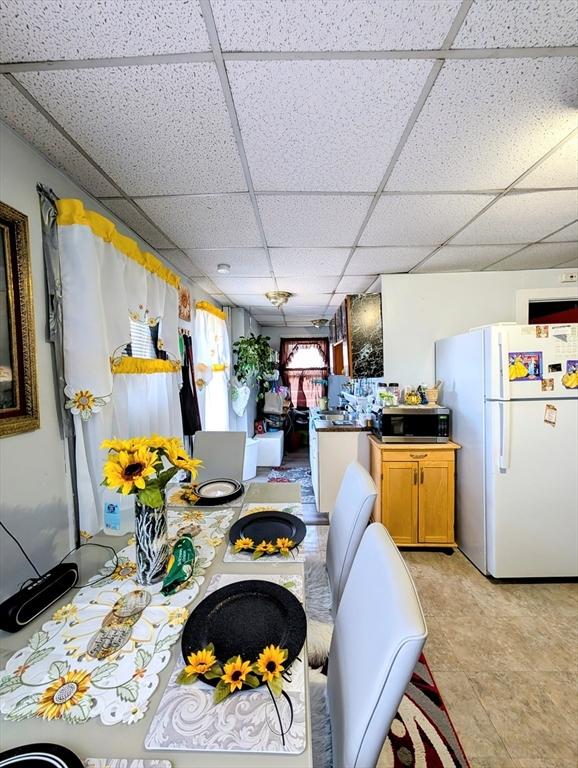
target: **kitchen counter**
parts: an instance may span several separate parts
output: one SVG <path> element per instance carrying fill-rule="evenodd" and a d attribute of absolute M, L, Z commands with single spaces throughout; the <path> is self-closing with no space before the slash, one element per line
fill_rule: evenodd
<path fill-rule="evenodd" d="M 383 442 L 376 436 L 372 434 L 369 438 L 370 442 L 378 448 L 382 450 L 413 451 L 417 453 L 422 451 L 443 450 L 459 450 L 461 446 L 451 441 L 441 443 L 437 443 L 397 442 Z"/>
<path fill-rule="evenodd" d="M 339 421 L 325 421 L 318 419 L 314 419 L 314 424 L 316 432 L 367 432 L 371 431 L 371 427 L 365 427 L 357 422 L 352 424 L 348 423 L 344 424 Z"/>

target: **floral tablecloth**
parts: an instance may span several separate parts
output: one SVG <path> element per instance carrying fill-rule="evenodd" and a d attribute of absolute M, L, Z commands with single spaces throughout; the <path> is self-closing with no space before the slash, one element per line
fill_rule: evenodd
<path fill-rule="evenodd" d="M 171 646 L 179 639 L 182 627 L 189 615 L 187 607 L 197 596 L 206 570 L 214 559 L 216 550 L 228 532 L 234 513 L 231 509 L 214 510 L 168 510 L 169 535 L 173 536 L 181 526 L 194 522 L 202 528 L 195 538 L 196 558 L 193 576 L 186 588 L 169 597 L 162 596 L 160 583 L 146 588 L 148 603 L 132 627 L 128 643 L 101 661 L 87 654 L 87 647 L 121 596 L 143 588 L 133 579 L 136 571 L 134 542 L 118 552 L 118 565 L 110 577 L 82 588 L 71 602 L 55 611 L 50 619 L 30 639 L 28 645 L 15 653 L 0 674 L 0 711 L 8 720 L 21 720 L 29 718 L 62 719 L 69 723 L 79 723 L 98 717 L 106 725 L 135 723 L 144 716 L 151 696 L 159 683 L 159 673 L 169 662 Z M 114 562 L 110 561 L 92 578 L 93 582 L 109 571 Z"/>
<path fill-rule="evenodd" d="M 293 722 L 285 737 L 285 746 L 279 733 L 279 726 L 270 694 L 264 687 L 237 692 L 218 704 L 213 703 L 214 688 L 199 679 L 193 685 L 178 685 L 176 679 L 184 664 L 183 659 L 178 659 L 145 740 L 145 748 L 152 750 L 224 751 L 299 754 L 305 750 L 306 743 L 305 668 L 302 654 L 291 666 L 291 682 L 285 684 L 284 689 L 290 697 L 293 708 Z M 303 576 L 293 574 L 257 575 L 251 574 L 251 579 L 262 579 L 276 583 L 287 588 L 303 602 Z M 248 578 L 239 574 L 217 574 L 210 579 L 206 595 L 226 585 Z M 289 707 L 281 697 L 277 701 L 284 723 L 289 716 Z"/>
<path fill-rule="evenodd" d="M 299 562 L 301 563 L 305 561 L 305 553 L 298 547 L 292 550 L 287 558 L 279 553 L 265 556 L 256 560 L 252 560 L 252 552 L 248 551 L 235 552 L 231 543 L 229 544 L 225 553 L 223 560 L 228 563 L 232 562 L 239 563 L 257 563 L 261 562 L 270 564 L 275 563 Z M 255 513 L 273 510 L 284 511 L 297 517 L 303 520 L 303 513 L 301 503 L 283 502 L 274 502 L 272 503 L 250 503 L 244 504 L 240 512 L 239 518 Z"/>

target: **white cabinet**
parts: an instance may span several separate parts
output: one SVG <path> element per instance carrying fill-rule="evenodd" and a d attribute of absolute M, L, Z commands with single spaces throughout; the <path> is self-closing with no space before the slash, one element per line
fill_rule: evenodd
<path fill-rule="evenodd" d="M 357 461 L 365 468 L 369 470 L 369 450 L 368 433 L 361 431 L 348 431 L 344 429 L 334 431 L 324 430 L 316 431 L 314 437 L 310 432 L 310 457 L 313 486 L 318 510 L 331 516 L 344 472 L 350 462 Z"/>
<path fill-rule="evenodd" d="M 311 418 L 309 428 L 309 455 L 313 490 L 317 507 L 319 510 L 319 485 L 318 462 L 318 434 L 315 429 L 314 419 Z"/>

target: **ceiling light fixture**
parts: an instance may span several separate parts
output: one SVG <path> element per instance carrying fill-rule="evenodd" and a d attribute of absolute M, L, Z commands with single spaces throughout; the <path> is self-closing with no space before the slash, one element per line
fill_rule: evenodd
<path fill-rule="evenodd" d="M 313 326 L 319 329 L 323 327 L 328 324 L 328 320 L 323 318 L 318 318 L 320 319 L 314 319 L 310 321 Z"/>
<path fill-rule="evenodd" d="M 282 291 L 274 291 L 268 292 L 265 295 L 272 305 L 278 308 L 286 304 L 288 300 L 292 295 L 290 292 Z"/>
<path fill-rule="evenodd" d="M 223 263 L 221 263 L 217 265 L 217 272 L 220 274 L 227 274 L 229 273 L 231 268 L 229 264 Z"/>

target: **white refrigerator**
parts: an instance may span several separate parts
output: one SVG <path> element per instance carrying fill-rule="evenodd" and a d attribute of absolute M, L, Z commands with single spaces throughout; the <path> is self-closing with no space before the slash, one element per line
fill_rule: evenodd
<path fill-rule="evenodd" d="M 456 535 L 459 548 L 484 573 L 499 578 L 578 577 L 578 389 L 572 387 L 578 377 L 571 374 L 578 369 L 578 324 L 562 324 L 545 326 L 500 324 L 485 327 L 437 341 L 435 345 L 436 378 L 443 381 L 442 402 L 452 410 L 451 438 L 463 447 L 458 452 L 456 482 Z"/>

